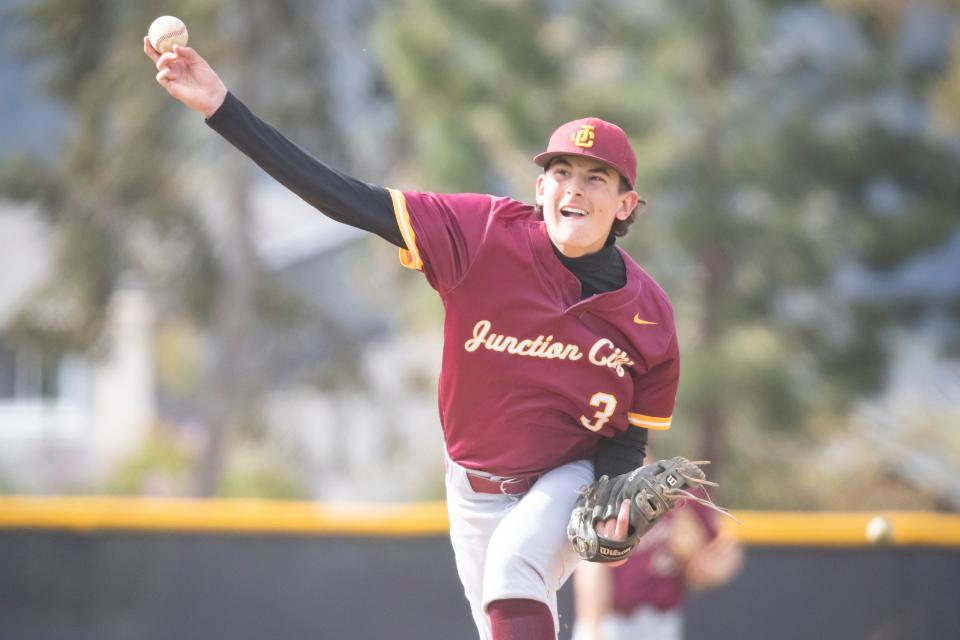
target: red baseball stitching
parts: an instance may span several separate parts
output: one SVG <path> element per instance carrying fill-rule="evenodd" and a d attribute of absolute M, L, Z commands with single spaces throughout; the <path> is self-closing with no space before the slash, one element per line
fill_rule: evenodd
<path fill-rule="evenodd" d="M 165 40 L 172 37 L 178 36 L 186 32 L 186 27 L 181 27 L 178 31 L 167 33 L 157 39 L 155 47 L 157 49 L 159 49 L 160 44 Z"/>

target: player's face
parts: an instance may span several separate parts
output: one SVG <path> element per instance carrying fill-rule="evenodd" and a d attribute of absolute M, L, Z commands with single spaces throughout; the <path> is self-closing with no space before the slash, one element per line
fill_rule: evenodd
<path fill-rule="evenodd" d="M 554 244 L 566 257 L 577 257 L 597 252 L 605 245 L 615 219 L 625 220 L 637 205 L 638 197 L 635 191 L 620 192 L 620 174 L 608 165 L 598 160 L 576 156 L 561 156 L 553 161 L 537 181 L 537 204 L 542 207 L 544 219 L 549 236 Z"/>

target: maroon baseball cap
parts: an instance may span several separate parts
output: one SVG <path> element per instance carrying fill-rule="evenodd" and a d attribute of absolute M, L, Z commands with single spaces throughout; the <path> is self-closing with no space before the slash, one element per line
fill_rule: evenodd
<path fill-rule="evenodd" d="M 632 190 L 636 179 L 637 165 L 636 157 L 624 131 L 617 125 L 595 117 L 589 117 L 562 124 L 551 136 L 547 150 L 534 157 L 534 162 L 543 168 L 553 159 L 559 156 L 570 155 L 594 158 L 607 164 L 616 169 L 625 179 Z"/>

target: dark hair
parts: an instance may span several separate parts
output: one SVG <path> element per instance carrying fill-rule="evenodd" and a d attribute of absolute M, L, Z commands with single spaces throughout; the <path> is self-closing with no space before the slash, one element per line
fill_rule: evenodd
<path fill-rule="evenodd" d="M 637 210 L 641 204 L 639 203 L 624 220 L 616 219 L 612 223 L 611 233 L 617 237 L 624 237 L 629 231 L 630 226 L 635 222 Z M 632 190 L 629 184 L 624 176 L 618 172 L 619 182 L 619 193 L 624 193 Z M 542 206 L 536 203 L 535 208 L 542 218 L 543 213 Z M 554 160 L 550 160 L 544 167 L 544 174 L 546 174 Z"/>

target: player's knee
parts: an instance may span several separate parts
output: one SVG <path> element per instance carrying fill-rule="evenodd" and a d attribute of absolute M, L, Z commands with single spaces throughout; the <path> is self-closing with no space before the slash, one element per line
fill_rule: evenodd
<path fill-rule="evenodd" d="M 503 597 L 527 597 L 538 600 L 545 598 L 548 589 L 546 582 L 546 571 L 530 553 L 525 551 L 522 544 L 518 544 L 514 541 L 506 541 L 502 543 L 490 546 L 485 567 L 484 584 L 485 600 Z"/>
<path fill-rule="evenodd" d="M 539 579 L 542 582 L 541 572 L 530 559 L 520 556 L 514 556 L 512 557 L 501 557 L 491 561 L 489 558 L 486 566 L 485 577 L 485 582 L 501 582 L 511 578 L 515 579 L 520 578 L 527 580 Z"/>

